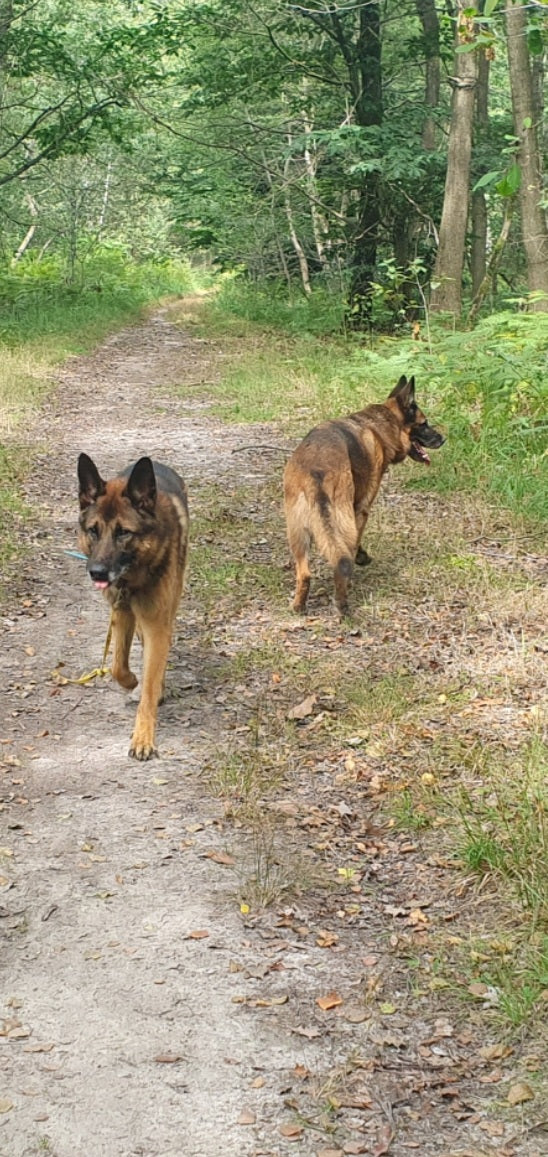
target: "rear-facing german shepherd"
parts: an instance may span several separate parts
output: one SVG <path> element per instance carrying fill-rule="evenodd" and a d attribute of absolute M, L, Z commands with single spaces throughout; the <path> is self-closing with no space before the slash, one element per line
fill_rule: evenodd
<path fill-rule="evenodd" d="M 390 464 L 400 462 L 407 456 L 426 464 L 431 462 L 425 448 L 439 448 L 444 442 L 443 436 L 429 425 L 416 403 L 414 378 L 402 376 L 384 404 L 373 404 L 345 418 L 325 422 L 311 431 L 295 450 L 285 469 L 284 489 L 288 539 L 296 564 L 296 591 L 292 608 L 299 612 L 305 612 L 310 585 L 309 552 L 312 538 L 320 552 L 334 569 L 335 599 L 342 616 L 348 612 L 348 588 L 354 564 L 365 565 L 371 560 L 360 544 L 371 506 L 376 496 L 383 476 Z"/>
<path fill-rule="evenodd" d="M 131 691 L 139 681 L 129 668 L 129 655 L 135 629 L 143 645 L 143 665 L 142 688 L 129 754 L 140 760 L 149 760 L 155 753 L 155 731 L 158 705 L 164 694 L 165 672 L 176 614 L 182 592 L 187 558 L 188 536 L 188 508 L 185 484 L 174 470 L 145 457 L 110 481 L 104 481 L 90 458 L 83 452 L 78 459 L 79 498 L 81 513 L 79 523 L 79 545 L 88 558 L 87 569 L 95 587 L 104 592 L 111 607 L 113 652 L 112 675 L 123 688 Z"/>

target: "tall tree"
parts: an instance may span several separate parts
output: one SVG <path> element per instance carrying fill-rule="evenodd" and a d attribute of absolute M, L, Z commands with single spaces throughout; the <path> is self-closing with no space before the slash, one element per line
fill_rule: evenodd
<path fill-rule="evenodd" d="M 466 232 L 468 213 L 472 135 L 477 77 L 477 55 L 474 48 L 475 36 L 474 16 L 465 6 L 466 0 L 457 0 L 456 23 L 456 46 L 454 76 L 450 79 L 453 89 L 448 147 L 448 158 L 443 207 L 439 233 L 439 243 L 434 274 L 434 286 L 431 299 L 431 308 L 435 311 L 447 311 L 459 316 L 461 311 L 462 291 L 462 277 L 464 265 Z"/>
<path fill-rule="evenodd" d="M 535 118 L 535 104 L 529 55 L 527 44 L 527 12 L 522 0 L 506 0 L 506 13 L 508 56 L 515 132 L 518 143 L 518 159 L 521 170 L 520 201 L 523 238 L 527 262 L 529 292 L 533 295 L 530 308 L 536 311 L 548 311 L 548 231 L 545 214 L 541 202 L 542 194 L 539 151 Z"/>

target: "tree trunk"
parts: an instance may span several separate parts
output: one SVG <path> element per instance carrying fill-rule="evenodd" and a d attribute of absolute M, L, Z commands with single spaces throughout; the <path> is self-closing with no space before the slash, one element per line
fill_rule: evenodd
<path fill-rule="evenodd" d="M 505 198 L 503 225 L 498 238 L 493 248 L 483 279 L 476 292 L 468 316 L 469 323 L 473 324 L 481 308 L 483 302 L 496 275 L 510 231 L 515 204 L 514 197 Z"/>
<path fill-rule="evenodd" d="M 321 266 L 325 270 L 328 264 L 325 251 L 324 236 L 327 237 L 327 228 L 325 220 L 319 212 L 316 202 L 317 191 L 316 184 L 317 160 L 312 141 L 312 125 L 308 113 L 304 109 L 303 114 L 303 124 L 305 136 L 305 143 L 303 152 L 307 176 L 307 185 L 310 196 L 310 207 L 311 221 L 317 256 Z"/>
<path fill-rule="evenodd" d="M 311 289 L 308 262 L 303 248 L 298 237 L 295 226 L 288 181 L 289 177 L 290 158 L 287 158 L 284 167 L 284 179 L 285 183 L 284 192 L 284 202 L 290 237 L 298 260 L 303 289 L 306 296 L 310 296 Z M 289 137 L 289 144 L 291 144 L 291 137 Z"/>
<path fill-rule="evenodd" d="M 474 298 L 486 276 L 488 218 L 486 198 L 482 188 L 472 193 L 471 216 L 471 257 L 472 291 Z M 476 99 L 476 114 L 477 136 L 481 139 L 488 127 L 488 97 L 490 61 L 484 52 L 479 54 Z"/>
<path fill-rule="evenodd" d="M 416 0 L 416 7 L 423 31 L 426 68 L 424 101 L 426 113 L 422 134 L 422 147 L 427 150 L 433 150 L 436 146 L 436 126 L 432 111 L 439 105 L 440 87 L 440 65 L 439 22 L 435 4 L 435 0 Z"/>
<path fill-rule="evenodd" d="M 462 283 L 468 210 L 473 117 L 477 76 L 477 53 L 473 50 L 455 54 L 455 74 L 451 81 L 453 88 L 448 148 L 448 156 L 443 208 L 439 236 L 439 244 L 433 280 L 435 287 L 432 292 L 431 310 L 435 312 L 448 311 L 460 317 L 462 294 Z M 473 44 L 475 34 L 473 17 L 468 17 L 464 8 L 465 0 L 458 0 L 456 41 L 458 46 Z"/>
<path fill-rule="evenodd" d="M 17 249 L 11 260 L 11 265 L 15 266 L 25 252 L 33 238 L 36 228 L 36 219 L 38 215 L 38 209 L 35 201 L 31 194 L 27 192 L 25 195 L 25 200 L 28 206 L 30 214 L 33 219 L 23 239 Z"/>
<path fill-rule="evenodd" d="M 352 256 L 348 311 L 348 323 L 354 328 L 362 328 L 370 323 L 372 303 L 371 297 L 372 285 L 376 275 L 377 253 L 380 218 L 380 179 L 378 173 L 373 172 L 364 176 L 360 194 L 356 235 Z M 358 88 L 355 103 L 355 122 L 362 127 L 381 125 L 383 117 L 381 55 L 380 6 L 376 0 L 360 5 L 359 14 L 359 32 L 355 49 Z"/>
<path fill-rule="evenodd" d="M 507 43 L 515 134 L 518 140 L 518 160 L 521 171 L 520 200 L 523 239 L 527 263 L 529 293 L 534 295 L 529 306 L 533 311 L 548 311 L 548 231 L 545 214 L 541 204 L 542 191 L 531 71 L 526 36 L 527 12 L 521 0 L 506 0 Z"/>

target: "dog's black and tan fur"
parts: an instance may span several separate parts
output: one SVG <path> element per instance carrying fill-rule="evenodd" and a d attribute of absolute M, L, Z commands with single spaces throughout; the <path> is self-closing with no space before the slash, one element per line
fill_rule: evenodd
<path fill-rule="evenodd" d="M 364 565 L 371 560 L 360 544 L 371 506 L 377 494 L 384 473 L 391 464 L 403 461 L 407 455 L 428 465 L 429 458 L 425 448 L 439 448 L 444 440 L 441 434 L 430 426 L 415 402 L 414 379 L 403 376 L 384 404 L 374 404 L 345 418 L 325 422 L 311 431 L 292 454 L 284 473 L 284 489 L 288 539 L 296 563 L 296 589 L 293 606 L 297 612 L 305 612 L 310 584 L 309 554 L 312 538 L 320 552 L 334 570 L 335 598 L 341 615 L 348 611 L 348 588 L 354 563 Z"/>
<path fill-rule="evenodd" d="M 166 667 L 176 614 L 183 587 L 188 547 L 188 508 L 185 484 L 174 470 L 144 457 L 109 482 L 102 479 L 93 461 L 84 453 L 78 459 L 80 516 L 79 545 L 88 558 L 87 569 L 96 588 L 102 590 L 111 606 L 113 654 L 112 675 L 124 689 L 132 690 L 138 681 L 129 666 L 129 654 L 135 630 L 143 645 L 142 689 L 129 754 L 139 760 L 147 760 L 155 754 L 155 732 L 158 705 L 163 696 Z"/>

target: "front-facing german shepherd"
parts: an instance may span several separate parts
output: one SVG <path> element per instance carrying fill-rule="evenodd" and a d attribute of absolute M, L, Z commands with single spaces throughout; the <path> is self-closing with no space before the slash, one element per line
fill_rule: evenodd
<path fill-rule="evenodd" d="M 158 705 L 163 696 L 166 666 L 176 614 L 183 587 L 188 547 L 188 508 L 185 484 L 174 470 L 144 457 L 111 481 L 104 481 L 89 456 L 82 452 L 78 460 L 79 498 L 81 513 L 79 523 L 79 545 L 88 558 L 87 569 L 96 589 L 103 591 L 110 605 L 113 649 L 112 675 L 123 688 L 130 690 L 139 682 L 129 667 L 129 655 L 135 629 L 143 645 L 142 691 L 128 755 L 146 761 L 155 754 L 155 731 Z"/>
<path fill-rule="evenodd" d="M 297 612 L 305 612 L 310 585 L 309 553 L 312 538 L 320 552 L 334 569 L 335 599 L 342 616 L 348 611 L 348 587 L 354 564 L 365 565 L 371 560 L 360 544 L 371 506 L 376 496 L 383 476 L 390 464 L 400 462 L 407 456 L 426 464 L 430 462 L 426 449 L 439 448 L 444 442 L 443 436 L 429 425 L 416 403 L 414 378 L 402 377 L 384 404 L 373 404 L 345 418 L 325 422 L 311 431 L 293 453 L 285 469 L 284 488 L 288 541 L 296 563 L 296 589 L 293 606 Z"/>

